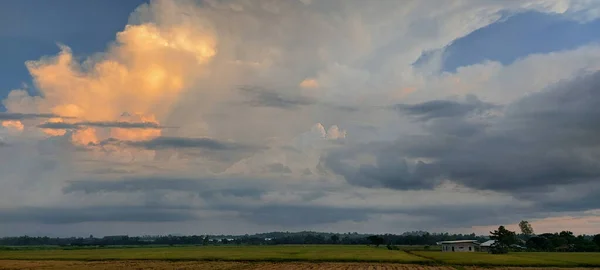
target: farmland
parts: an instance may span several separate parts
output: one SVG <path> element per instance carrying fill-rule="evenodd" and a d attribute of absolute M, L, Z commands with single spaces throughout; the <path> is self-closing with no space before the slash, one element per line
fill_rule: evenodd
<path fill-rule="evenodd" d="M 296 270 L 306 269 L 319 270 L 419 270 L 451 270 L 458 269 L 473 270 L 488 269 L 490 268 L 474 267 L 432 266 L 425 265 L 405 264 L 383 263 L 347 263 L 325 262 L 320 263 L 302 262 L 233 262 L 211 261 L 193 261 L 179 262 L 157 261 L 36 261 L 14 260 L 4 261 L 0 260 L 0 270 L 17 269 L 48 270 L 74 270 L 78 269 L 99 270 L 133 269 L 168 270 L 172 269 L 187 270 L 197 269 L 216 270 L 232 270 L 236 269 L 269 270 L 283 269 Z M 500 270 L 523 270 L 550 269 L 559 270 L 565 268 L 543 268 L 504 267 L 500 268 L 493 268 Z M 569 270 L 589 270 L 593 268 L 569 268 Z"/>
<path fill-rule="evenodd" d="M 198 269 L 217 270 L 242 269 L 265 270 L 287 269 L 294 270 L 309 269 L 356 270 L 360 269 L 371 270 L 450 270 L 455 269 L 448 266 L 428 266 L 408 264 L 378 263 L 333 263 L 325 262 L 321 263 L 301 262 L 228 262 L 206 261 L 171 262 L 163 261 L 89 261 L 87 262 L 79 261 L 4 261 L 0 260 L 0 270 L 9 269 L 34 269 L 38 270 L 61 269 L 67 270 L 84 269 L 93 270 L 126 269 Z"/>
<path fill-rule="evenodd" d="M 10 250 L 0 251 L 0 260 L 136 260 L 166 260 L 170 261 L 203 260 L 208 261 L 212 260 L 243 261 L 301 261 L 370 262 L 423 263 L 430 260 L 399 251 L 391 251 L 384 248 L 375 248 L 366 246 L 316 245 L 314 246 L 226 246 L 197 247 L 193 246 L 183 247 L 126 248 L 92 249 L 78 249 L 70 250 L 54 249 Z"/>
<path fill-rule="evenodd" d="M 441 252 L 414 251 L 413 254 L 421 257 L 430 259 L 441 264 L 452 265 L 467 265 L 490 266 L 531 266 L 546 267 L 550 266 L 563 267 L 578 267 L 576 266 L 587 267 L 594 266 L 600 267 L 600 253 L 569 253 L 547 252 L 516 252 L 500 255 L 484 253 L 463 253 Z"/>
<path fill-rule="evenodd" d="M 439 251 L 426 251 L 413 247 L 402 250 L 389 250 L 384 247 L 379 248 L 355 245 L 350 246 L 338 245 L 281 245 L 279 246 L 196 246 L 162 247 L 98 248 L 64 249 L 58 248 L 29 248 L 12 250 L 8 249 L 0 250 L 0 269 L 122 269 L 126 268 L 149 269 L 317 269 L 474 269 L 480 267 L 502 267 L 502 269 L 518 269 L 518 267 L 572 267 L 586 267 L 600 267 L 600 253 L 551 253 L 517 252 L 500 255 L 495 255 L 484 253 L 443 253 Z"/>

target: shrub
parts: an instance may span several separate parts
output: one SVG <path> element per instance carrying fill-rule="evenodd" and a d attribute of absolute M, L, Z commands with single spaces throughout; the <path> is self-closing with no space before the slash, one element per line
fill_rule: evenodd
<path fill-rule="evenodd" d="M 386 246 L 388 250 L 400 250 L 400 248 L 396 246 L 389 244 L 386 245 Z"/>
<path fill-rule="evenodd" d="M 508 253 L 508 247 L 504 245 L 496 243 L 490 247 L 490 253 L 495 254 L 504 254 Z"/>

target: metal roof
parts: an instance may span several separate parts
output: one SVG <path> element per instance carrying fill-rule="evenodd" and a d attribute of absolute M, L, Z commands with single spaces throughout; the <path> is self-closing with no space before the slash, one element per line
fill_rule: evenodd
<path fill-rule="evenodd" d="M 480 245 L 480 246 L 487 247 L 491 246 L 492 245 L 497 241 L 495 240 L 489 240 L 485 242 Z"/>
<path fill-rule="evenodd" d="M 468 243 L 479 244 L 477 240 L 456 240 L 454 241 L 443 241 L 438 243 L 443 244 L 451 244 L 464 243 Z"/>

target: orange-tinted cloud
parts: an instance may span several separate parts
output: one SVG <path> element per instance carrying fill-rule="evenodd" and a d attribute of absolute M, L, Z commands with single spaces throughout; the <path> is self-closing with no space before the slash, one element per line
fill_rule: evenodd
<path fill-rule="evenodd" d="M 319 86 L 318 82 L 314 79 L 304 79 L 300 84 L 301 87 L 306 88 L 318 88 Z"/>
<path fill-rule="evenodd" d="M 140 129 L 118 128 L 112 128 L 110 131 L 110 137 L 122 140 L 128 141 L 147 140 L 157 137 L 161 135 L 161 129 L 151 129 L 153 128 L 145 129 Z M 159 123 L 152 114 L 151 116 L 122 116 L 120 120 L 122 121 L 129 122 Z"/>
<path fill-rule="evenodd" d="M 7 120 L 9 121 L 4 121 L 2 122 L 2 126 L 8 128 L 16 130 L 21 131 L 24 129 L 24 125 L 20 122 L 22 121 L 14 120 Z"/>
<path fill-rule="evenodd" d="M 67 131 L 64 129 L 42 129 L 43 132 L 48 135 L 53 136 L 60 136 L 64 135 Z M 64 121 L 60 118 L 52 118 L 47 121 L 49 123 L 63 123 Z"/>
<path fill-rule="evenodd" d="M 71 136 L 73 142 L 77 144 L 83 145 L 87 145 L 91 143 L 94 144 L 98 143 L 99 141 L 96 135 L 96 129 L 94 128 L 85 128 L 85 129 L 74 131 Z"/>
<path fill-rule="evenodd" d="M 165 119 L 186 88 L 190 86 L 195 75 L 202 72 L 202 66 L 211 60 L 216 54 L 216 39 L 210 32 L 184 25 L 163 27 L 150 23 L 139 25 L 128 25 L 125 30 L 117 34 L 116 41 L 101 58 L 91 58 L 82 63 L 75 60 L 69 47 L 62 46 L 59 55 L 25 63 L 36 85 L 42 95 L 33 97 L 20 90 L 13 91 L 4 102 L 8 112 L 48 112 L 77 119 L 52 119 L 52 121 L 124 121 L 135 122 L 139 119 L 123 119 L 124 113 L 148 122 L 157 123 Z M 75 129 L 72 135 L 73 142 L 83 144 L 97 141 L 109 136 L 124 140 L 144 140 L 161 135 L 161 129 L 126 129 L 114 127 Z M 66 130 L 44 129 L 45 133 L 52 136 L 60 136 L 65 134 Z"/>

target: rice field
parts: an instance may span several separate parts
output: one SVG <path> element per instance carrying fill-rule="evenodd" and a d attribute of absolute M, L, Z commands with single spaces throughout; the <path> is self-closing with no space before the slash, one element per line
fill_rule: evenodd
<path fill-rule="evenodd" d="M 600 267 L 600 253 L 569 253 L 547 252 L 512 252 L 508 254 L 500 254 L 502 255 L 475 252 L 471 253 L 467 252 L 462 253 L 442 252 L 416 251 L 410 252 L 421 257 L 430 259 L 441 264 L 454 265 L 500 266 L 537 266 L 542 267 L 546 266 L 567 267 L 587 267 L 596 266 Z"/>
<path fill-rule="evenodd" d="M 165 270 L 177 269 L 184 270 L 199 269 L 214 270 L 231 270 L 235 269 L 270 270 L 286 269 L 295 270 L 311 269 L 316 270 L 322 269 L 343 270 L 407 270 L 411 269 L 420 270 L 453 270 L 454 268 L 447 266 L 429 266 L 406 264 L 376 263 L 334 263 L 286 262 L 235 262 L 197 261 L 179 262 L 157 261 L 90 261 L 86 262 L 82 261 L 34 261 L 14 260 L 4 261 L 0 260 L 0 270 L 13 269 L 52 270 L 73 270 L 77 269 L 96 270 L 138 269 Z"/>
<path fill-rule="evenodd" d="M 100 248 L 64 249 L 56 248 L 0 250 L 0 269 L 212 269 L 364 269 L 382 270 L 395 269 L 480 269 L 493 267 L 497 269 L 514 269 L 540 267 L 546 269 L 550 267 L 571 268 L 580 267 L 600 269 L 600 253 L 554 253 L 516 252 L 500 255 L 481 253 L 456 253 L 435 251 L 403 250 L 388 250 L 384 247 L 379 248 L 363 246 L 321 245 L 308 246 L 297 245 L 293 246 L 205 246 L 113 248 Z"/>
<path fill-rule="evenodd" d="M 138 269 L 161 270 L 171 270 L 175 269 L 182 270 L 238 270 L 242 269 L 259 270 L 276 270 L 280 269 L 299 270 L 307 269 L 318 270 L 323 270 L 327 269 L 336 270 L 450 270 L 459 269 L 472 270 L 489 269 L 491 268 L 472 267 L 434 266 L 407 264 L 379 263 L 345 263 L 325 262 L 321 263 L 301 262 L 244 262 L 202 261 L 171 262 L 167 261 L 95 261 L 38 261 L 16 260 L 0 260 L 0 270 L 28 269 L 33 270 L 74 270 L 78 269 L 97 270 Z M 546 268 L 518 267 L 494 267 L 493 270 L 536 270 L 540 269 L 561 270 L 565 268 Z M 569 268 L 569 270 L 583 270 L 600 269 L 600 268 Z"/>
<path fill-rule="evenodd" d="M 92 249 L 76 249 L 72 250 L 54 249 L 20 250 L 0 250 L 0 260 L 80 260 L 84 261 L 97 260 L 154 260 L 177 261 L 195 260 L 202 261 L 269 261 L 273 262 L 282 261 L 341 262 L 384 262 L 407 263 L 425 263 L 430 260 L 399 251 L 391 251 L 384 248 L 377 248 L 365 246 L 318 245 L 312 246 L 217 246 L 197 247 L 193 246 L 183 247 L 126 248 Z"/>

